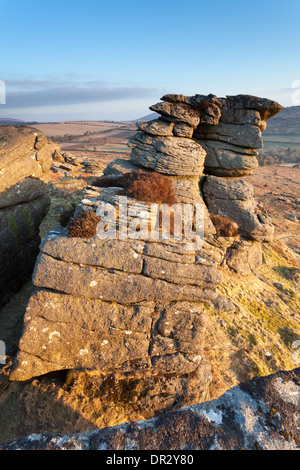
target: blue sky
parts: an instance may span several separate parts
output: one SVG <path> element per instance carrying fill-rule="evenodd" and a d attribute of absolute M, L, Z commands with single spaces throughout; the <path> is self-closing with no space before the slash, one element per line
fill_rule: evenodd
<path fill-rule="evenodd" d="M 149 113 L 149 106 L 157 102 L 164 93 L 203 94 L 211 93 L 221 96 L 244 93 L 275 99 L 285 106 L 293 105 L 293 83 L 300 80 L 300 39 L 299 30 L 300 0 L 251 0 L 195 0 L 109 1 L 95 0 L 77 1 L 53 0 L 47 4 L 36 0 L 7 2 L 0 0 L 1 27 L 0 32 L 0 79 L 6 84 L 6 104 L 0 104 L 0 117 L 13 116 L 20 119 L 44 121 L 94 119 L 128 120 L 137 118 Z"/>

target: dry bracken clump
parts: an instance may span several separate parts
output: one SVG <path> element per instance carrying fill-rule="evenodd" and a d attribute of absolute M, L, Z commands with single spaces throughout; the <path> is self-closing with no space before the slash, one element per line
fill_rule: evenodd
<path fill-rule="evenodd" d="M 210 217 L 215 228 L 216 228 L 217 236 L 220 237 L 238 237 L 239 235 L 239 229 L 238 224 L 227 217 L 219 215 L 220 214 L 210 214 Z"/>
<path fill-rule="evenodd" d="M 119 187 L 123 189 L 119 194 L 133 198 L 144 202 L 161 204 L 165 203 L 171 205 L 178 202 L 175 196 L 175 193 L 172 181 L 167 177 L 155 172 L 144 172 L 141 170 L 137 171 L 129 172 L 114 178 L 110 178 L 105 176 L 98 178 L 93 185 L 100 187 Z"/>
<path fill-rule="evenodd" d="M 92 210 L 86 212 L 82 212 L 75 217 L 72 217 L 67 225 L 68 231 L 69 236 L 71 237 L 90 238 L 96 236 L 96 231 L 97 225 L 102 219 Z"/>
<path fill-rule="evenodd" d="M 202 111 L 205 111 L 213 104 L 207 99 L 203 100 L 202 99 L 198 106 L 198 109 Z"/>
<path fill-rule="evenodd" d="M 129 172 L 124 174 L 116 176 L 107 176 L 105 175 L 98 178 L 94 181 L 93 186 L 106 188 L 107 187 L 117 187 L 126 189 L 131 185 L 133 181 L 136 176 L 135 175 L 136 172 Z"/>

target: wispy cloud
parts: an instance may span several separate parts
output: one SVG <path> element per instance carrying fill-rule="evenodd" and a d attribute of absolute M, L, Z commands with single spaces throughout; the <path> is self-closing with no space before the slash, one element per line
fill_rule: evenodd
<path fill-rule="evenodd" d="M 145 98 L 160 95 L 160 90 L 156 89 L 141 87 L 124 87 L 120 85 L 114 85 L 100 81 L 90 81 L 86 82 L 74 81 L 70 82 L 66 81 L 36 80 L 30 80 L 6 80 L 6 109 L 42 107 L 61 105 L 85 104 L 96 102 L 103 102 Z"/>

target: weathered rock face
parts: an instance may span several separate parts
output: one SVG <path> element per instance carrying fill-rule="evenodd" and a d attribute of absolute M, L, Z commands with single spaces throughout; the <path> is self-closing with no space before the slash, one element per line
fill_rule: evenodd
<path fill-rule="evenodd" d="M 203 200 L 199 190 L 199 181 L 203 172 L 205 156 L 205 152 L 201 145 L 189 138 L 173 136 L 163 136 L 160 131 L 162 124 L 156 124 L 155 127 L 150 129 L 151 132 L 160 132 L 160 135 L 153 135 L 144 131 L 138 133 L 130 139 L 128 144 L 132 149 L 130 160 L 135 166 L 135 168 L 155 171 L 163 174 L 171 178 L 178 201 L 184 203 L 203 204 Z M 207 233 L 213 233 L 214 229 L 210 221 L 205 207 L 206 220 L 205 227 Z M 118 168 L 120 172 L 125 172 L 128 167 L 128 162 L 124 167 L 119 163 Z M 113 167 L 115 173 L 116 169 L 115 162 L 113 162 L 106 171 L 106 175 Z"/>
<path fill-rule="evenodd" d="M 48 235 L 42 243 L 33 278 L 33 282 L 37 289 L 30 299 L 26 312 L 23 332 L 16 361 L 10 376 L 11 380 L 23 381 L 56 370 L 65 370 L 93 372 L 93 381 L 97 375 L 98 387 L 109 378 L 112 382 L 123 379 L 131 389 L 138 379 L 140 384 L 138 406 L 148 410 L 150 416 L 163 409 L 206 399 L 211 378 L 209 364 L 203 356 L 206 319 L 204 302 L 217 298 L 216 286 L 221 282 L 221 274 L 217 267 L 196 263 L 195 252 L 185 252 L 181 245 L 137 240 L 110 240 L 70 238 L 64 229 Z M 163 399 L 158 392 L 162 386 L 168 391 Z M 152 385 L 149 394 L 144 394 L 145 383 Z"/>
<path fill-rule="evenodd" d="M 202 147 L 192 140 L 178 137 L 167 137 L 161 138 L 157 136 L 151 136 L 145 133 L 137 133 L 135 137 L 131 138 L 129 145 L 133 148 L 131 156 L 131 161 L 142 167 L 149 168 L 161 173 L 180 176 L 192 176 L 195 174 L 202 174 L 205 156 L 205 152 Z"/>
<path fill-rule="evenodd" d="M 243 241 L 238 241 L 233 244 L 227 249 L 225 257 L 223 263 L 229 267 L 233 271 L 243 275 L 246 275 L 256 271 L 260 267 L 262 263 L 262 246 L 260 242 L 251 242 L 248 240 L 241 240 Z"/>
<path fill-rule="evenodd" d="M 39 249 L 40 238 L 39 233 L 39 227 L 47 212 L 50 204 L 50 199 L 47 193 L 47 186 L 44 180 L 51 166 L 54 145 L 48 143 L 46 137 L 40 132 L 31 128 L 23 127 L 0 126 L 0 261 L 0 305 L 4 304 L 22 285 L 24 281 L 30 278 Z"/>
<path fill-rule="evenodd" d="M 45 433 L 26 437 L 13 442 L 0 445 L 0 450 L 136 450 L 156 450 L 167 451 L 187 449 L 196 450 L 300 450 L 300 434 L 298 425 L 300 408 L 300 368 L 293 371 L 281 372 L 242 384 L 226 392 L 219 399 L 192 406 L 187 406 L 178 411 L 166 413 L 158 417 L 146 421 L 132 422 L 114 427 L 66 436 Z"/>
<path fill-rule="evenodd" d="M 69 238 L 67 229 L 59 228 L 48 234 L 41 246 L 33 277 L 33 284 L 38 288 L 30 300 L 26 311 L 23 334 L 19 346 L 19 351 L 10 378 L 14 380 L 24 380 L 56 370 L 70 370 L 77 374 L 93 374 L 90 380 L 97 381 L 99 390 L 108 379 L 112 384 L 122 380 L 126 389 L 135 390 L 133 404 L 151 416 L 166 409 L 175 408 L 191 402 L 202 401 L 208 397 L 208 387 L 211 380 L 210 366 L 203 354 L 205 334 L 205 303 L 215 299 L 217 295 L 216 287 L 221 283 L 221 273 L 216 263 L 207 263 L 204 258 L 196 259 L 196 249 L 187 248 L 186 240 L 160 238 L 156 241 L 143 236 L 142 230 L 136 233 L 136 239 L 115 237 L 102 240 L 96 236 L 89 239 Z M 137 151 L 129 168 L 145 168 L 150 171 L 156 169 L 177 181 L 178 194 L 185 192 L 188 202 L 193 201 L 188 189 L 194 184 L 194 195 L 197 201 L 202 201 L 198 185 L 199 177 L 202 173 L 205 154 L 202 147 L 189 139 L 176 137 L 164 142 L 157 136 L 141 134 L 141 140 L 136 139 L 137 145 L 146 145 L 150 151 L 141 163 Z M 116 210 L 120 220 L 120 204 L 116 187 L 91 189 L 92 195 L 86 194 L 77 212 L 97 209 L 105 202 L 109 202 Z M 128 222 L 133 223 L 149 215 L 151 205 L 128 198 L 129 213 Z M 129 163 L 122 163 L 117 172 L 125 172 Z M 32 342 L 32 331 L 36 332 Z"/>
<path fill-rule="evenodd" d="M 49 143 L 43 133 L 33 128 L 25 127 L 1 126 L 0 131 L 0 193 L 22 181 L 29 177 L 43 179 L 50 169 L 52 162 L 52 157 L 56 148 L 55 144 Z"/>
<path fill-rule="evenodd" d="M 263 242 L 271 241 L 274 233 L 274 228 L 270 221 L 262 217 L 257 207 L 257 204 L 253 196 L 253 190 L 252 186 L 241 178 L 222 178 L 214 176 L 207 176 L 202 188 L 205 199 L 209 212 L 216 214 L 221 214 L 228 217 L 233 220 L 238 224 L 240 233 L 247 239 Z"/>

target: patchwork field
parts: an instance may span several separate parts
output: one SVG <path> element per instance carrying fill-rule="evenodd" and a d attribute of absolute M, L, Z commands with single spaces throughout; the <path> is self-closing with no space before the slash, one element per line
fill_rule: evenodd
<path fill-rule="evenodd" d="M 128 138 L 136 133 L 137 126 L 135 122 L 116 122 L 94 121 L 89 121 L 85 122 L 70 122 L 46 123 L 33 125 L 44 133 L 53 140 L 58 142 L 62 151 L 70 152 L 78 156 L 85 156 L 89 159 L 94 157 L 99 158 L 104 158 L 105 162 L 107 154 L 125 154 L 131 152 L 127 145 Z"/>
<path fill-rule="evenodd" d="M 285 148 L 300 149 L 300 135 L 277 134 L 276 134 L 274 135 L 270 135 L 264 136 L 264 149 L 267 150 L 270 148 Z"/>

